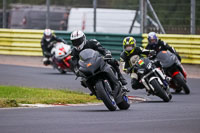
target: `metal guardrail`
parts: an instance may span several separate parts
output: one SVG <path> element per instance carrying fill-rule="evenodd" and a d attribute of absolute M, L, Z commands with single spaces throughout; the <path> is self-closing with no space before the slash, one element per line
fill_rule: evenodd
<path fill-rule="evenodd" d="M 40 43 L 43 33 L 43 30 L 31 30 L 13 29 L 0 29 L 0 54 L 18 55 L 37 56 L 42 56 L 41 48 Z M 142 39 L 143 39 L 141 35 L 121 34 L 117 34 L 97 33 L 86 33 L 87 39 L 96 39 L 107 49 L 111 50 L 112 53 L 115 58 L 119 59 L 120 53 L 121 53 L 123 49 L 122 44 L 123 39 L 128 36 L 134 36 L 136 39 L 138 47 L 139 45 L 140 47 L 142 43 Z M 57 37 L 65 39 L 67 43 L 71 45 L 70 36 L 71 32 L 61 31 L 54 31 L 54 33 Z"/>
<path fill-rule="evenodd" d="M 43 34 L 43 30 L 30 30 L 12 29 L 0 29 L 0 54 L 18 55 L 36 56 L 42 56 L 41 48 L 40 43 Z"/>
<path fill-rule="evenodd" d="M 41 39 L 43 34 L 43 30 L 33 30 L 11 29 L 0 29 L 0 54 L 18 55 L 37 56 L 42 56 L 42 52 L 40 44 Z M 160 38 L 175 48 L 177 52 L 181 55 L 182 59 L 182 63 L 196 64 L 200 64 L 200 35 L 183 35 L 163 34 L 158 34 L 159 39 Z M 123 49 L 122 46 L 123 37 L 132 36 L 136 38 L 137 44 L 139 46 L 145 46 L 147 43 L 147 34 L 140 35 L 122 34 L 117 34 L 97 33 L 86 33 L 87 39 L 97 39 L 103 46 L 104 47 L 110 50 L 115 58 L 119 59 L 120 54 Z M 59 37 L 64 39 L 69 43 L 67 44 L 71 44 L 70 37 L 70 33 L 65 31 L 54 31 L 55 34 Z"/>
<path fill-rule="evenodd" d="M 166 42 L 171 46 L 175 48 L 175 50 L 179 53 L 182 58 L 182 63 L 196 64 L 200 64 L 200 35 L 185 35 L 167 34 L 158 34 L 158 37 L 162 40 Z M 142 44 L 143 47 L 147 45 L 147 34 L 143 34 L 144 41 L 143 39 Z"/>

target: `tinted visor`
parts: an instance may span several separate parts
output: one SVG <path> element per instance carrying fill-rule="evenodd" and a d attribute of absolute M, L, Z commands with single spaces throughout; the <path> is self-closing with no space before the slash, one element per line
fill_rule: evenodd
<path fill-rule="evenodd" d="M 73 45 L 73 46 L 77 47 L 81 45 L 82 44 L 84 40 L 84 36 L 80 38 L 75 40 L 71 40 Z"/>
<path fill-rule="evenodd" d="M 151 39 L 149 40 L 150 44 L 156 44 L 157 40 L 155 39 Z"/>
<path fill-rule="evenodd" d="M 51 35 L 45 35 L 46 40 L 47 39 L 49 39 L 53 36 Z"/>

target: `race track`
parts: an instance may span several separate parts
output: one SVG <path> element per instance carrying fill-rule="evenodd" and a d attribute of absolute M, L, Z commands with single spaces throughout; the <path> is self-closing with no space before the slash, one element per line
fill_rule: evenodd
<path fill-rule="evenodd" d="M 139 90 L 137 91 L 133 90 L 128 94 L 131 96 L 138 96 L 146 98 L 148 101 L 146 102 L 132 103 L 130 109 L 126 111 L 120 111 L 120 110 L 113 112 L 108 111 L 104 105 L 86 106 L 67 106 L 61 107 L 39 108 L 30 108 L 0 109 L 0 133 L 21 133 L 25 132 L 32 133 L 43 133 L 41 132 L 53 133 L 57 132 L 62 133 L 120 133 L 170 133 L 199 133 L 200 129 L 200 92 L 199 85 L 200 79 L 188 79 L 188 84 L 191 89 L 191 95 L 179 94 L 174 94 L 171 102 L 167 103 L 163 103 L 162 100 L 154 96 L 146 96 L 145 90 Z M 61 75 L 55 70 L 47 68 L 26 67 L 10 65 L 0 65 L 0 85 L 9 85 L 26 86 L 44 88 L 48 88 L 63 89 L 68 88 L 72 90 L 76 90 L 85 92 L 89 92 L 87 89 L 80 86 L 79 80 L 75 80 L 76 77 L 71 73 L 66 75 Z M 129 83 L 131 82 L 127 75 L 126 77 Z M 130 84 L 127 86 L 130 88 Z"/>

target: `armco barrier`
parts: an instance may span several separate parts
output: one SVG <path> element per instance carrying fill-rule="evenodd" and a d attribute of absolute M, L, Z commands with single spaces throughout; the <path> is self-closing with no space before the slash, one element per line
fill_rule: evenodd
<path fill-rule="evenodd" d="M 141 35 L 122 34 L 118 34 L 102 33 L 86 33 L 86 38 L 89 39 L 95 39 L 99 41 L 102 45 L 105 48 L 111 51 L 114 58 L 119 59 L 120 53 L 122 52 L 123 48 L 123 47 L 122 43 L 124 38 L 128 36 L 132 36 L 136 39 L 138 47 L 139 45 L 140 47 L 142 43 L 142 39 L 143 39 Z M 63 31 L 55 31 L 56 36 L 62 38 L 66 40 L 68 44 L 71 44 L 70 37 L 70 35 L 71 33 Z"/>
<path fill-rule="evenodd" d="M 0 29 L 0 54 L 19 55 L 38 56 L 42 56 L 42 52 L 40 44 L 41 39 L 43 34 L 43 30 L 32 30 L 10 29 Z M 182 63 L 199 64 L 200 64 L 200 35 L 182 35 L 162 34 L 158 34 L 159 39 L 160 38 L 176 49 L 180 54 L 182 58 Z M 87 39 L 96 39 L 106 48 L 110 50 L 115 58 L 119 59 L 119 56 L 122 50 L 123 50 L 122 45 L 123 38 L 127 36 L 132 36 L 136 38 L 137 44 L 139 46 L 145 46 L 147 43 L 147 34 L 139 35 L 121 34 L 117 34 L 95 33 L 86 33 Z M 65 31 L 54 31 L 55 34 L 59 37 L 64 39 L 69 43 L 67 44 L 71 44 L 70 37 L 70 33 Z"/>
<path fill-rule="evenodd" d="M 41 48 L 40 43 L 43 34 L 43 30 L 30 30 L 12 29 L 0 29 L 0 54 L 18 55 L 38 56 L 42 56 Z"/>
<path fill-rule="evenodd" d="M 11 29 L 0 29 L 0 54 L 20 55 L 38 56 L 42 56 L 41 48 L 40 46 L 40 42 L 43 34 L 43 30 L 31 30 Z M 119 34 L 115 34 L 97 33 L 86 33 L 87 40 L 88 39 L 96 39 L 107 49 L 111 50 L 112 53 L 115 58 L 119 59 L 120 54 L 123 49 L 122 44 L 124 37 L 129 36 L 134 36 L 136 39 L 138 47 L 139 45 L 140 47 L 142 43 L 142 39 L 143 39 L 141 35 Z M 70 36 L 71 32 L 61 31 L 54 31 L 57 37 L 62 38 L 67 41 L 67 43 L 71 45 Z"/>
<path fill-rule="evenodd" d="M 200 35 L 184 35 L 166 34 L 158 34 L 158 37 L 169 44 L 169 45 L 174 47 L 177 52 L 179 53 L 182 58 L 182 63 L 196 64 L 200 64 Z M 147 34 L 143 34 L 144 41 L 143 39 L 142 43 L 142 47 L 143 46 L 145 47 L 147 43 Z"/>

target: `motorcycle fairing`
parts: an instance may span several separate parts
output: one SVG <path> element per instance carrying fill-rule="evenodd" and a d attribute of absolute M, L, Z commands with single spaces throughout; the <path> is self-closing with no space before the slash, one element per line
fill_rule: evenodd
<path fill-rule="evenodd" d="M 160 60 L 161 65 L 165 68 L 172 66 L 175 62 L 176 62 L 177 58 L 174 54 L 168 51 L 161 51 L 157 54 L 156 58 L 159 62 Z"/>

